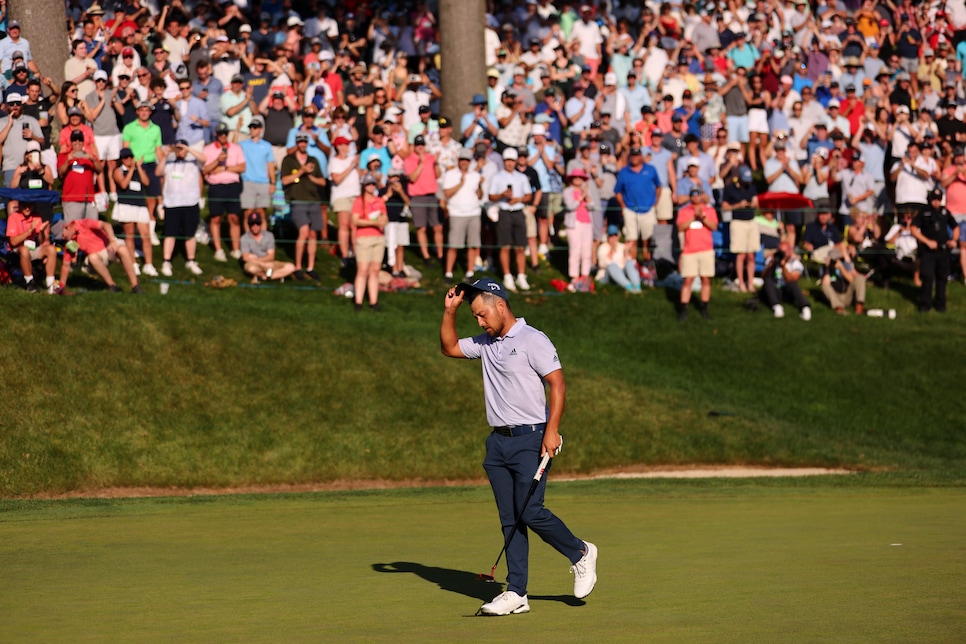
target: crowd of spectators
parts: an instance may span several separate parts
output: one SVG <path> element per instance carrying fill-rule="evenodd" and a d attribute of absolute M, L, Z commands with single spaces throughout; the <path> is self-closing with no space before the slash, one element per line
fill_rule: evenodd
<path fill-rule="evenodd" d="M 238 258 L 257 280 L 291 274 L 297 280 L 319 280 L 314 267 L 320 242 L 331 239 L 343 261 L 360 267 L 355 290 L 373 290 L 372 270 L 405 271 L 403 252 L 415 231 L 414 252 L 451 282 L 462 254 L 464 279 L 486 269 L 501 274 L 507 290 L 524 290 L 552 249 L 569 246 L 569 290 L 587 290 L 595 277 L 637 293 L 649 262 L 679 263 L 685 285 L 700 277 L 700 312 L 706 317 L 711 275 L 728 276 L 737 290 L 753 292 L 764 270 L 768 303 L 778 317 L 783 292 L 802 310 L 801 292 L 786 288 L 801 258 L 823 264 L 822 287 L 834 308 L 862 310 L 866 277 L 887 288 L 893 276 L 906 273 L 917 283 L 945 283 L 950 274 L 948 248 L 959 247 L 960 272 L 966 276 L 966 75 L 966 6 L 963 2 L 758 0 L 679 3 L 544 0 L 488 1 L 483 31 L 485 79 L 461 114 L 440 114 L 440 37 L 438 18 L 431 3 L 355 0 L 174 2 L 69 0 L 67 9 L 69 51 L 61 88 L 39 67 L 19 24 L 1 5 L 0 76 L 4 99 L 0 138 L 5 186 L 22 190 L 6 209 L 50 222 L 53 209 L 30 200 L 24 189 L 62 190 L 63 221 L 106 218 L 124 227 L 124 240 L 107 240 L 134 255 L 136 235 L 141 237 L 139 274 L 157 275 L 150 248 L 163 242 L 161 272 L 170 276 L 176 241 L 183 238 L 187 269 L 200 275 L 193 240 L 210 238 L 216 263 Z M 256 241 L 271 238 L 268 227 L 283 213 L 297 231 L 291 267 L 277 265 L 265 241 L 254 259 L 251 226 L 257 220 Z M 59 229 L 46 222 L 24 257 L 50 257 L 39 249 L 57 238 Z M 945 295 L 922 299 L 921 308 L 945 309 Z M 47 270 L 49 290 L 62 290 L 52 268 Z M 951 223 L 950 231 L 929 223 L 933 215 Z M 946 259 L 922 261 L 930 251 Z M 222 247 L 223 222 L 231 245 Z"/>

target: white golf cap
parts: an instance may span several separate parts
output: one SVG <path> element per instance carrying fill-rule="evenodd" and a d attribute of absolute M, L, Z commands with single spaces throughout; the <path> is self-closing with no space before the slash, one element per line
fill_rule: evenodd
<path fill-rule="evenodd" d="M 533 136 L 546 136 L 546 129 L 545 125 L 541 124 L 536 124 L 532 127 L 531 134 Z"/>
<path fill-rule="evenodd" d="M 516 149 L 512 147 L 507 147 L 503 152 L 502 156 L 504 160 L 512 160 L 516 161 L 518 158 L 518 153 Z"/>
<path fill-rule="evenodd" d="M 99 70 L 95 71 L 93 76 L 93 80 L 97 81 L 98 80 L 108 80 L 108 74 L 103 70 Z"/>
<path fill-rule="evenodd" d="M 615 85 L 617 84 L 617 77 L 615 73 L 611 72 L 604 75 L 604 84 L 608 86 Z"/>

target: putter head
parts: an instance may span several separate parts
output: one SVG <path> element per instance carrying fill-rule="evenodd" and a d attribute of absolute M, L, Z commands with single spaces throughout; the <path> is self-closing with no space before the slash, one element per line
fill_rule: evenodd
<path fill-rule="evenodd" d="M 491 574 L 479 573 L 477 576 L 478 579 L 491 583 L 496 583 L 495 578 L 491 570 Z"/>

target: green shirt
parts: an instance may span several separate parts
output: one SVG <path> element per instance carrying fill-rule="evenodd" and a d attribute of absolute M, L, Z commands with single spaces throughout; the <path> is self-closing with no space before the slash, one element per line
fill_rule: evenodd
<path fill-rule="evenodd" d="M 317 203 L 322 202 L 319 192 L 319 187 L 303 176 L 296 182 L 288 184 L 284 189 L 286 200 L 290 203 Z M 282 163 L 280 177 L 298 173 L 302 167 L 294 153 L 284 156 Z M 309 155 L 308 160 L 315 164 L 312 176 L 318 178 L 323 177 L 318 161 Z"/>
<path fill-rule="evenodd" d="M 157 162 L 156 153 L 156 148 L 162 145 L 161 128 L 150 120 L 147 127 L 142 127 L 139 120 L 135 120 L 124 127 L 122 134 L 122 139 L 133 152 L 135 159 L 142 159 L 144 163 L 153 163 Z"/>

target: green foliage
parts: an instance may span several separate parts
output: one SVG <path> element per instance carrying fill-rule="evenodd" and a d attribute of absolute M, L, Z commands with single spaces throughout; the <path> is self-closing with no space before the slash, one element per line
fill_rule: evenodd
<path fill-rule="evenodd" d="M 0 424 L 0 495 L 8 497 L 107 487 L 258 485 L 364 479 L 424 480 L 481 478 L 482 442 L 486 432 L 479 364 L 444 359 L 437 348 L 443 281 L 430 276 L 423 291 L 381 296 L 385 313 L 354 313 L 349 301 L 324 290 L 281 286 L 216 290 L 178 283 L 162 298 L 152 282 L 143 298 L 92 291 L 69 298 L 41 297 L 4 289 L 6 320 L 0 360 L 6 367 L 0 390 L 6 409 Z M 632 297 L 608 288 L 596 295 L 531 294 L 512 298 L 514 311 L 548 333 L 558 348 L 569 386 L 564 422 L 565 452 L 555 471 L 572 474 L 642 465 L 707 464 L 821 465 L 904 472 L 912 478 L 962 484 L 966 479 L 966 442 L 961 431 L 966 414 L 963 311 L 959 285 L 951 285 L 953 307 L 948 315 L 918 315 L 898 293 L 873 292 L 871 305 L 899 308 L 898 320 L 837 317 L 817 302 L 813 322 L 743 311 L 740 295 L 714 292 L 711 324 L 696 317 L 679 325 L 663 291 Z M 476 333 L 470 314 L 460 314 L 460 333 Z M 330 286 L 342 281 L 331 266 L 324 277 Z"/>

